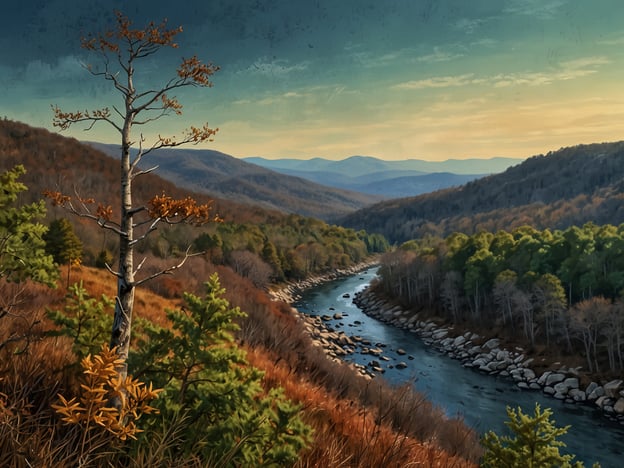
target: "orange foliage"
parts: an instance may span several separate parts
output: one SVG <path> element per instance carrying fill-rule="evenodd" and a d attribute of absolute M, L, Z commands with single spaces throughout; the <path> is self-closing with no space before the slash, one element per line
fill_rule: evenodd
<path fill-rule="evenodd" d="M 88 50 L 119 53 L 120 49 L 118 41 L 122 41 L 128 43 L 144 43 L 143 47 L 162 46 L 168 46 L 174 48 L 178 48 L 177 44 L 173 40 L 176 35 L 182 32 L 182 26 L 172 29 L 167 29 L 167 23 L 166 19 L 157 25 L 151 21 L 145 28 L 139 29 L 131 29 L 132 24 L 131 20 L 120 12 L 116 10 L 117 25 L 117 29 L 108 31 L 102 34 L 96 35 L 92 35 L 82 39 L 82 47 Z"/>
<path fill-rule="evenodd" d="M 189 196 L 183 199 L 175 199 L 164 194 L 153 197 L 148 203 L 148 213 L 153 219 L 160 218 L 164 219 L 170 222 L 181 222 L 183 221 L 198 225 L 204 224 L 211 221 L 219 221 L 218 216 L 210 217 L 210 204 L 199 205 L 194 199 Z"/>
<path fill-rule="evenodd" d="M 294 401 L 303 405 L 304 420 L 314 427 L 316 442 L 310 452 L 304 454 L 298 465 L 303 466 L 352 466 L 356 467 L 385 466 L 472 467 L 477 467 L 476 463 L 451 455 L 430 442 L 420 441 L 397 432 L 387 423 L 379 423 L 377 414 L 374 408 L 367 408 L 354 400 L 337 397 L 318 384 L 313 383 L 301 376 L 294 378 L 289 368 L 261 348 L 246 348 L 249 363 L 265 372 L 265 382 L 269 387 L 278 386 L 284 388 L 287 396 Z"/>

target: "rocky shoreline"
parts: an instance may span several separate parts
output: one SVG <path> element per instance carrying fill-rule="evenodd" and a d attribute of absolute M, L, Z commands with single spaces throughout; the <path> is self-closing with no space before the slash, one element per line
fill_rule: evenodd
<path fill-rule="evenodd" d="M 533 359 L 526 356 L 522 348 L 510 350 L 502 348 L 498 339 L 489 339 L 472 332 L 456 333 L 452 327 L 441 326 L 428 319 L 421 320 L 418 314 L 404 309 L 388 300 L 374 294 L 369 287 L 354 296 L 353 301 L 365 314 L 389 325 L 407 330 L 419 337 L 425 344 L 452 358 L 460 361 L 463 366 L 485 374 L 512 379 L 520 389 L 528 391 L 539 391 L 563 402 L 590 405 L 601 411 L 611 420 L 624 424 L 624 381 L 620 379 L 604 382 L 591 382 L 582 388 L 578 368 L 561 367 L 555 371 L 549 370 L 538 375 L 531 366 Z M 383 356 L 384 343 L 372 343 L 361 337 L 347 335 L 344 331 L 331 328 L 327 322 L 343 319 L 342 313 L 330 310 L 328 314 L 317 316 L 310 316 L 300 313 L 293 307 L 292 312 L 303 322 L 315 345 L 320 346 L 331 359 L 344 362 L 344 357 L 355 352 L 371 356 L 371 360 L 367 366 L 351 364 L 363 376 L 370 378 L 385 372 L 380 362 L 388 359 Z M 371 261 L 347 269 L 337 270 L 329 274 L 312 277 L 303 281 L 289 283 L 270 293 L 271 297 L 291 304 L 300 298 L 303 291 L 329 281 L 361 272 L 375 266 L 376 262 Z M 391 364 L 398 369 L 407 367 L 406 362 Z M 397 354 L 402 355 L 401 350 L 397 350 Z M 414 359 L 410 355 L 405 359 Z"/>
<path fill-rule="evenodd" d="M 489 339 L 470 332 L 459 334 L 453 333 L 452 327 L 440 326 L 430 320 L 421 320 L 418 314 L 408 311 L 376 295 L 368 288 L 354 296 L 354 303 L 367 315 L 390 325 L 408 330 L 418 336 L 424 343 L 461 362 L 463 366 L 491 375 L 510 378 L 523 390 L 541 391 L 545 394 L 568 403 L 576 403 L 590 405 L 600 410 L 610 419 L 624 424 L 624 381 L 620 379 L 600 383 L 592 382 L 581 389 L 578 368 L 563 367 L 555 371 L 546 371 L 539 375 L 531 368 L 533 359 L 526 357 L 524 351 L 520 348 L 509 350 L 501 348 L 499 339 Z"/>
<path fill-rule="evenodd" d="M 321 275 L 315 275 L 300 281 L 294 281 L 288 282 L 278 285 L 276 289 L 271 289 L 268 293 L 272 299 L 282 301 L 291 304 L 299 300 L 303 291 L 333 280 L 356 274 L 374 267 L 378 265 L 378 260 L 374 259 L 368 261 L 359 263 L 351 267 L 342 269 L 337 269 Z"/>

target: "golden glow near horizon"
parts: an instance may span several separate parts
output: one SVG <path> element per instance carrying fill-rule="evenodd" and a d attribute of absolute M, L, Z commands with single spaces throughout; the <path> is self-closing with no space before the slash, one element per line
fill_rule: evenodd
<path fill-rule="evenodd" d="M 569 0 L 475 0 L 464 4 L 446 0 L 380 6 L 378 2 L 347 0 L 339 3 L 323 0 L 316 6 L 297 1 L 240 18 L 216 17 L 203 23 L 195 18 L 185 28 L 188 50 L 222 66 L 211 90 L 192 90 L 179 97 L 185 106 L 183 118 L 169 118 L 142 130 L 145 136 L 178 132 L 187 126 L 207 121 L 220 130 L 210 148 L 239 157 L 342 159 L 354 155 L 367 155 L 389 160 L 410 159 L 438 160 L 503 156 L 523 158 L 576 144 L 624 140 L 623 32 L 624 4 L 614 0 L 580 2 Z M 49 104 L 57 104 L 67 110 L 102 107 L 117 98 L 80 67 L 83 57 L 69 50 L 52 59 L 27 57 L 26 63 L 0 66 L 5 85 L 0 91 L 0 115 L 50 129 Z M 116 134 L 100 124 L 87 134 L 76 128 L 67 134 L 82 140 L 116 142 Z M 227 28 L 240 23 L 248 33 L 239 36 Z M 249 6 L 242 0 L 234 0 L 244 8 Z"/>

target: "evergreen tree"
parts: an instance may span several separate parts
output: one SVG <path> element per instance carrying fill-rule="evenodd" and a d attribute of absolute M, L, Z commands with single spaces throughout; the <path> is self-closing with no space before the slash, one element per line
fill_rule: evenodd
<path fill-rule="evenodd" d="M 68 219 L 64 218 L 54 220 L 50 223 L 48 231 L 44 234 L 43 238 L 46 242 L 46 247 L 45 249 L 48 254 L 53 256 L 55 262 L 62 264 L 70 264 L 81 258 L 82 254 L 82 243 L 75 233 L 71 224 Z"/>
<path fill-rule="evenodd" d="M 74 231 L 72 225 L 68 219 L 64 218 L 60 218 L 51 222 L 48 230 L 43 237 L 46 243 L 45 251 L 53 257 L 55 262 L 62 265 L 67 265 L 67 287 L 69 287 L 71 266 L 75 264 L 80 264 L 83 251 L 83 247 L 82 243 Z"/>
<path fill-rule="evenodd" d="M 482 466 L 496 468 L 552 468 L 571 467 L 580 468 L 584 466 L 582 462 L 577 461 L 573 463 L 574 455 L 562 455 L 559 451 L 560 447 L 565 447 L 565 443 L 557 439 L 568 431 L 569 427 L 556 427 L 555 422 L 551 420 L 552 410 L 548 409 L 542 410 L 536 403 L 534 415 L 524 414 L 520 408 L 515 410 L 507 406 L 507 412 L 509 419 L 506 424 L 514 435 L 514 437 L 497 435 L 491 431 L 484 436 L 482 443 L 486 451 L 483 458 Z M 594 468 L 600 467 L 598 464 L 594 464 Z"/>
<path fill-rule="evenodd" d="M 132 367 L 146 380 L 151 380 L 153 385 L 164 390 L 156 404 L 165 420 L 177 420 L 181 416 L 187 423 L 178 450 L 185 454 L 193 453 L 220 466 L 286 466 L 296 461 L 299 451 L 307 445 L 310 439 L 310 428 L 304 424 L 298 415 L 300 408 L 285 398 L 281 389 L 263 390 L 261 383 L 263 373 L 247 364 L 243 350 L 235 345 L 233 333 L 239 328 L 235 320 L 246 315 L 237 308 L 232 308 L 223 295 L 225 291 L 220 285 L 218 277 L 215 273 L 205 284 L 206 292 L 205 298 L 185 293 L 185 306 L 180 310 L 167 310 L 167 317 L 172 323 L 171 327 L 149 326 L 139 344 L 139 352 L 130 355 Z"/>
<path fill-rule="evenodd" d="M 28 188 L 17 179 L 27 172 L 22 165 L 17 165 L 12 169 L 0 174 L 0 277 L 10 281 L 18 282 L 28 279 L 53 286 L 58 275 L 58 271 L 53 262 L 53 258 L 45 253 L 45 243 L 42 237 L 47 230 L 46 226 L 34 221 L 45 216 L 45 205 L 43 201 L 21 206 L 17 204 L 19 194 Z"/>

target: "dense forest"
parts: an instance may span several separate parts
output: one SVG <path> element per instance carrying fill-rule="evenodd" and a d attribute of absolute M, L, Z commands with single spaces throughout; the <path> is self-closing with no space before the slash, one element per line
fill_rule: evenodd
<path fill-rule="evenodd" d="M 468 183 L 462 186 L 409 198 L 390 200 L 357 211 L 340 220 L 341 225 L 383 234 L 391 243 L 399 243 L 429 235 L 443 237 L 455 232 L 470 234 L 482 231 L 494 232 L 500 229 L 510 230 L 525 225 L 531 225 L 538 229 L 562 229 L 587 222 L 619 224 L 624 221 L 624 142 L 574 146 L 532 157 L 500 174 L 492 175 Z"/>
<path fill-rule="evenodd" d="M 408 241 L 395 251 L 384 256 L 381 271 L 381 286 L 386 293 L 403 301 L 405 305 L 420 310 L 434 311 L 453 322 L 479 328 L 486 324 L 490 331 L 524 343 L 530 347 L 545 346 L 556 348 L 570 355 L 584 355 L 583 368 L 590 373 L 620 375 L 624 366 L 624 226 L 587 224 L 581 227 L 573 226 L 563 230 L 538 230 L 527 225 L 510 231 L 484 232 L 473 234 L 454 233 L 443 239 L 430 237 L 426 239 Z"/>

